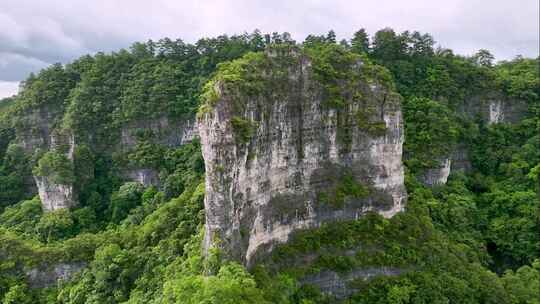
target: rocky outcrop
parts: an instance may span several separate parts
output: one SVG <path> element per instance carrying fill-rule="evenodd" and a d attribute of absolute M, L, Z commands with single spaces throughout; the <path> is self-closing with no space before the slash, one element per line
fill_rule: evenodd
<path fill-rule="evenodd" d="M 183 145 L 192 141 L 196 138 L 198 138 L 198 131 L 196 122 L 193 116 L 188 116 L 176 119 L 171 119 L 164 117 L 155 120 L 141 121 L 136 121 L 128 124 L 122 127 L 120 144 L 122 150 L 128 150 L 134 148 L 141 137 L 148 136 L 150 131 L 154 143 L 170 147 L 177 147 Z"/>
<path fill-rule="evenodd" d="M 525 101 L 513 98 L 510 98 L 499 92 L 485 92 L 485 93 L 467 98 L 458 110 L 463 116 L 471 118 L 479 118 L 487 124 L 502 123 L 516 123 L 528 114 L 528 106 Z"/>
<path fill-rule="evenodd" d="M 23 148 L 25 152 L 31 155 L 39 149 L 47 149 L 50 144 L 51 135 L 55 119 L 58 114 L 56 109 L 43 106 L 30 111 L 28 111 L 25 115 L 21 115 L 15 124 L 16 135 L 18 144 Z"/>
<path fill-rule="evenodd" d="M 51 266 L 43 266 L 36 268 L 31 269 L 30 271 L 26 272 L 26 279 L 30 288 L 39 288 L 52 287 L 56 286 L 59 282 L 64 281 L 68 281 L 75 275 L 80 272 L 86 267 L 86 263 L 82 262 L 77 263 L 62 263 Z"/>
<path fill-rule="evenodd" d="M 120 145 L 119 149 L 127 153 L 135 149 L 138 143 L 149 138 L 152 143 L 161 145 L 172 148 L 181 146 L 190 142 L 199 137 L 196 121 L 194 115 L 175 119 L 171 119 L 164 117 L 156 120 L 140 121 L 136 121 L 128 124 L 121 129 Z M 127 180 L 137 182 L 145 186 L 154 186 L 159 187 L 162 182 L 159 177 L 159 172 L 152 168 L 144 168 L 137 167 L 133 168 L 128 168 L 122 172 L 122 177 Z"/>
<path fill-rule="evenodd" d="M 46 211 L 52 211 L 61 209 L 74 207 L 77 203 L 75 196 L 74 189 L 72 184 L 60 184 L 53 182 L 50 178 L 46 177 L 34 176 L 34 179 L 36 183 L 43 210 Z"/>
<path fill-rule="evenodd" d="M 332 296 L 339 300 L 346 298 L 359 290 L 353 286 L 355 281 L 359 281 L 363 282 L 368 281 L 377 277 L 389 277 L 398 276 L 405 272 L 405 270 L 399 268 L 383 267 L 378 268 L 373 268 L 359 269 L 345 273 L 339 273 L 332 271 L 326 270 L 315 274 L 309 275 L 302 279 L 301 284 L 316 285 L 322 293 Z"/>
<path fill-rule="evenodd" d="M 453 150 L 450 157 L 451 161 L 450 168 L 450 172 L 458 172 L 456 171 L 469 172 L 472 168 L 468 146 L 462 143 L 456 146 Z"/>
<path fill-rule="evenodd" d="M 439 162 L 439 166 L 434 168 L 426 169 L 420 177 L 420 180 L 426 185 L 431 186 L 447 184 L 446 183 L 451 170 L 451 164 L 452 160 L 450 158 L 446 158 Z"/>
<path fill-rule="evenodd" d="M 504 105 L 502 101 L 500 100 L 491 100 L 488 106 L 489 110 L 488 115 L 488 123 L 490 124 L 503 122 L 504 120 Z"/>
<path fill-rule="evenodd" d="M 40 105 L 34 108 L 33 107 L 23 110 L 12 123 L 16 132 L 15 144 L 22 148 L 25 154 L 30 157 L 35 157 L 42 154 L 47 151 L 52 151 L 66 156 L 68 162 L 73 162 L 75 146 L 75 139 L 72 133 L 68 131 L 61 131 L 58 126 L 63 110 L 59 107 L 50 105 Z M 29 195 L 33 195 L 38 194 L 41 200 L 44 211 L 51 211 L 64 208 L 68 208 L 76 205 L 76 195 L 72 183 L 63 184 L 56 182 L 48 176 L 34 176 L 30 175 L 24 177 L 26 182 L 26 190 Z"/>
<path fill-rule="evenodd" d="M 73 134 L 66 132 L 63 134 L 57 131 L 52 134 L 50 138 L 50 143 L 49 150 L 56 151 L 65 155 L 70 161 L 74 161 L 74 153 L 76 145 L 75 142 L 75 138 Z"/>
<path fill-rule="evenodd" d="M 491 91 L 467 97 L 464 101 L 457 109 L 457 113 L 464 118 L 482 123 L 488 125 L 503 123 L 516 123 L 520 121 L 529 114 L 526 101 L 508 97 L 501 92 Z M 473 168 L 469 156 L 469 149 L 466 143 L 462 142 L 457 144 L 452 150 L 450 154 L 440 156 L 440 160 L 439 164 L 431 168 L 424 170 L 418 177 L 423 184 L 430 186 L 446 184 L 449 174 L 458 171 L 468 172 Z"/>
<path fill-rule="evenodd" d="M 153 169 L 133 169 L 125 172 L 124 177 L 129 180 L 139 183 L 146 187 L 151 185 L 155 186 L 159 186 L 160 182 L 159 177 L 159 175 L 157 171 Z"/>
<path fill-rule="evenodd" d="M 52 211 L 65 208 L 70 208 L 77 205 L 77 200 L 75 191 L 73 181 L 59 181 L 63 179 L 57 178 L 58 173 L 52 172 L 47 172 L 47 174 L 39 175 L 34 174 L 34 178 L 42 205 L 44 211 Z M 67 132 L 54 131 L 51 135 L 49 141 L 49 150 L 59 155 L 66 156 L 60 161 L 70 164 L 54 164 L 67 168 L 69 174 L 73 174 L 73 165 L 75 145 L 75 140 L 73 135 Z M 49 168 L 49 170 L 54 168 Z"/>
<path fill-rule="evenodd" d="M 355 80 L 340 87 L 343 105 L 329 105 L 327 87 L 316 78 L 310 57 L 294 50 L 286 53 L 267 54 L 261 59 L 266 67 L 252 76 L 264 90 L 251 95 L 229 87 L 229 83 L 216 81 L 213 88 L 217 100 L 200 115 L 199 128 L 206 169 L 206 186 L 205 209 L 206 213 L 205 248 L 218 244 L 227 256 L 250 266 L 254 257 L 269 252 L 274 245 L 287 241 L 293 231 L 317 226 L 324 222 L 355 219 L 371 209 L 389 218 L 403 209 L 406 199 L 402 161 L 403 123 L 399 96 L 375 81 L 364 79 L 368 67 L 358 60 L 347 67 Z"/>
<path fill-rule="evenodd" d="M 451 173 L 460 171 L 466 173 L 472 169 L 472 166 L 467 145 L 463 143 L 458 143 L 452 150 L 449 156 L 442 159 L 436 167 L 426 169 L 417 177 L 424 185 L 429 186 L 443 185 L 446 184 Z"/>

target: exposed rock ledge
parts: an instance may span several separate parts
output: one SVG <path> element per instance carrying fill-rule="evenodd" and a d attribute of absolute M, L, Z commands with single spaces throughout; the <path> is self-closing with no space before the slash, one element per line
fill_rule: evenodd
<path fill-rule="evenodd" d="M 52 211 L 66 208 L 70 208 L 76 205 L 75 195 L 74 192 L 73 185 L 69 184 L 57 184 L 51 181 L 46 177 L 33 176 L 37 186 L 39 195 L 44 211 Z"/>
<path fill-rule="evenodd" d="M 421 181 L 426 185 L 429 186 L 442 185 L 446 183 L 450 174 L 452 160 L 449 158 L 445 158 L 440 162 L 438 167 L 434 168 L 426 169 L 420 177 Z"/>
<path fill-rule="evenodd" d="M 73 276 L 81 271 L 86 267 L 86 263 L 82 262 L 77 263 L 61 263 L 51 266 L 43 266 L 36 268 L 31 269 L 30 271 L 26 272 L 26 277 L 28 284 L 31 288 L 39 288 L 50 287 L 54 286 L 61 281 L 66 281 L 70 280 Z"/>
<path fill-rule="evenodd" d="M 308 284 L 318 286 L 322 293 L 333 296 L 338 299 L 343 299 L 351 295 L 357 290 L 350 284 L 356 280 L 367 281 L 380 276 L 398 276 L 405 272 L 405 270 L 399 268 L 383 267 L 378 268 L 374 268 L 358 269 L 345 273 L 340 274 L 333 271 L 323 271 L 317 274 L 309 275 L 302 279 L 301 284 Z"/>

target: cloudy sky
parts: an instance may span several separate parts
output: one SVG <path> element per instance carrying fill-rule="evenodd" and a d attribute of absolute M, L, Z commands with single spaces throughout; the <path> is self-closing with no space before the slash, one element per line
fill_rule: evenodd
<path fill-rule="evenodd" d="M 461 54 L 471 54 L 481 48 L 490 49 L 497 59 L 510 59 L 518 54 L 531 57 L 539 56 L 539 0 L 447 0 L 443 1 L 423 0 L 394 1 L 388 0 L 365 1 L 355 0 L 236 0 L 57 0 L 0 0 L 0 98 L 14 94 L 17 90 L 19 82 L 29 74 L 55 62 L 68 62 L 81 55 L 98 51 L 110 51 L 129 46 L 133 42 L 164 37 L 181 38 L 191 43 L 201 37 L 210 37 L 225 33 L 232 34 L 259 29 L 263 32 L 290 32 L 295 40 L 301 40 L 309 33 L 322 34 L 333 28 L 340 38 L 349 38 L 355 30 L 364 27 L 371 33 L 385 27 L 391 27 L 398 31 L 413 30 L 432 33 L 439 45 L 450 48 Z"/>

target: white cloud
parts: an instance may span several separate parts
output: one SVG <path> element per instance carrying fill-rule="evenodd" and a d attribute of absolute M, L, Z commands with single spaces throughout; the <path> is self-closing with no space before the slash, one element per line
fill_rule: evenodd
<path fill-rule="evenodd" d="M 452 48 L 458 53 L 469 54 L 481 48 L 489 49 L 500 59 L 508 59 L 518 54 L 533 57 L 538 56 L 538 0 L 522 0 L 518 1 L 494 0 L 487 2 L 480 0 L 450 0 L 444 1 L 412 0 L 408 1 L 380 0 L 373 1 L 327 0 L 273 0 L 203 0 L 193 1 L 159 0 L 150 1 L 144 0 L 2 0 L 0 9 L 0 52 L 17 54 L 43 62 L 69 61 L 83 54 L 99 51 L 109 51 L 128 46 L 131 42 L 165 37 L 180 38 L 192 42 L 202 37 L 248 32 L 257 28 L 264 32 L 290 32 L 296 40 L 302 40 L 308 33 L 322 34 L 331 29 L 335 30 L 340 38 L 349 38 L 355 30 L 364 27 L 371 33 L 388 26 L 400 31 L 407 30 L 417 30 L 431 33 L 442 46 Z M 2 75 L 9 73 L 0 71 L 0 80 L 6 80 Z M 22 79 L 19 73 L 12 72 L 18 79 Z"/>
<path fill-rule="evenodd" d="M 0 99 L 3 98 L 12 96 L 18 93 L 19 82 L 8 82 L 0 81 Z"/>

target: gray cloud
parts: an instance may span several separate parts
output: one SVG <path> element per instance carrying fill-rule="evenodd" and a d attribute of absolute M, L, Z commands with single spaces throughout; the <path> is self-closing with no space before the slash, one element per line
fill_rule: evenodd
<path fill-rule="evenodd" d="M 192 1 L 158 0 L 151 1 L 141 0 L 1 0 L 0 9 L 0 81 L 23 80 L 30 71 L 36 71 L 49 63 L 70 61 L 81 55 L 98 51 L 110 51 L 129 46 L 132 42 L 163 37 L 180 38 L 192 42 L 201 37 L 215 36 L 224 33 L 240 33 L 258 28 L 264 32 L 290 32 L 296 40 L 301 40 L 309 33 L 322 34 L 333 28 L 338 34 L 338 38 L 349 38 L 355 30 L 364 27 L 371 33 L 388 26 L 400 31 L 407 30 L 417 30 L 431 33 L 441 46 L 452 48 L 459 54 L 471 54 L 481 48 L 490 49 L 498 59 L 509 59 L 518 54 L 535 58 L 539 54 L 538 9 L 538 0 L 522 0 L 518 1 L 496 0 L 490 1 L 474 0 L 430 1 L 426 0 L 394 1 L 389 0 L 363 1 L 336 0 L 332 1 L 282 0 L 269 1 L 263 0 L 204 0 Z"/>
<path fill-rule="evenodd" d="M 16 53 L 6 53 L 0 52 L 0 80 L 9 81 L 18 81 L 26 77 L 30 73 L 43 68 L 50 64 L 40 60 L 34 57 L 27 57 L 23 55 Z"/>

